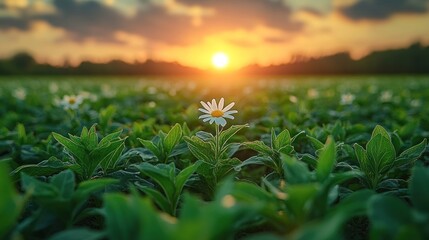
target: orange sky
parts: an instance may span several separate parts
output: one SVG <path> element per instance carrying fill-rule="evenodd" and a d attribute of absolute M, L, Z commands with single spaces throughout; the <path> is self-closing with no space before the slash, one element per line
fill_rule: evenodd
<path fill-rule="evenodd" d="M 322 0 L 318 1 L 304 0 L 230 0 L 226 1 L 206 0 L 100 0 L 96 1 L 84 0 L 0 0 L 0 57 L 7 57 L 19 51 L 25 51 L 34 55 L 39 61 L 62 65 L 66 59 L 73 64 L 77 64 L 84 60 L 103 62 L 113 59 L 122 59 L 129 62 L 144 61 L 148 58 L 165 61 L 176 61 L 185 65 L 202 68 L 211 68 L 211 56 L 216 52 L 221 51 L 229 55 L 230 61 L 229 68 L 233 69 L 256 63 L 266 65 L 288 62 L 293 55 L 316 56 L 327 55 L 342 51 L 349 51 L 354 58 L 359 58 L 372 51 L 392 48 L 405 47 L 416 41 L 429 45 L 429 33 L 427 26 L 429 22 L 428 0 L 395 0 L 388 7 L 383 0 L 368 0 L 364 2 L 357 0 L 340 1 L 336 0 Z"/>

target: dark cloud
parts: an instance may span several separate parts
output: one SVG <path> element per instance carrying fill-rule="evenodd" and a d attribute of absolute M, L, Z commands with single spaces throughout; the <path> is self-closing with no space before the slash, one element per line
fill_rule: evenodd
<path fill-rule="evenodd" d="M 368 19 L 373 20 L 381 20 L 386 19 L 393 15 L 397 13 L 424 13 L 428 11 L 428 4 L 429 0 L 361 0 L 350 6 L 341 9 L 342 14 L 351 19 L 356 20 Z"/>
<path fill-rule="evenodd" d="M 213 9 L 216 14 L 209 16 L 202 16 L 201 25 L 197 26 L 192 24 L 192 17 L 185 14 L 171 14 L 165 6 L 157 4 L 150 5 L 146 3 L 144 7 L 140 8 L 134 16 L 126 16 L 115 9 L 93 1 L 79 2 L 75 0 L 54 0 L 53 4 L 57 13 L 34 16 L 29 15 L 18 18 L 0 18 L 0 28 L 8 28 L 13 27 L 21 29 L 28 29 L 29 23 L 34 20 L 44 20 L 54 26 L 66 29 L 74 39 L 94 38 L 105 41 L 115 41 L 114 32 L 122 31 L 143 36 L 148 39 L 177 44 L 186 44 L 200 41 L 203 36 L 221 31 L 240 29 L 249 29 L 261 24 L 288 31 L 297 31 L 302 28 L 302 23 L 290 20 L 291 10 L 278 1 L 266 0 L 229 0 L 225 1 L 211 0 L 200 1 L 192 0 L 176 1 L 187 6 L 196 6 Z"/>

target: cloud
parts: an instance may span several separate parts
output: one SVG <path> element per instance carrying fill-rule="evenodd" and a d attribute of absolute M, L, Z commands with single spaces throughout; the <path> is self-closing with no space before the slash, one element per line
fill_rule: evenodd
<path fill-rule="evenodd" d="M 361 20 L 365 19 L 376 20 L 382 20 L 386 19 L 395 14 L 400 13 L 424 13 L 428 11 L 428 0 L 360 0 L 349 6 L 341 8 L 340 12 L 347 17 L 353 20 Z"/>
<path fill-rule="evenodd" d="M 55 13 L 33 16 L 24 14 L 19 18 L 3 17 L 0 21 L 0 28 L 9 28 L 28 29 L 30 21 L 42 20 L 47 22 L 53 26 L 65 29 L 74 40 L 95 39 L 101 41 L 116 42 L 115 33 L 121 31 L 136 35 L 140 35 L 146 39 L 173 44 L 190 44 L 200 41 L 203 37 L 220 32 L 238 29 L 248 29 L 261 25 L 292 32 L 299 31 L 304 24 L 291 19 L 292 11 L 280 1 L 266 0 L 230 0 L 226 1 L 208 0 L 203 1 L 189 0 L 146 0 L 135 6 L 137 9 L 134 15 L 127 15 L 110 5 L 94 1 L 60 0 L 54 0 L 53 5 L 56 9 Z"/>

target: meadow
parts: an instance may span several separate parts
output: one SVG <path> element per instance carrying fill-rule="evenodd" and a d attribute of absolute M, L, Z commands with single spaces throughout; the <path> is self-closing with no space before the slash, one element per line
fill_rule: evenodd
<path fill-rule="evenodd" d="M 429 136 L 429 76 L 338 76 L 268 77 L 241 79 L 220 75 L 212 79 L 136 77 L 4 77 L 0 78 L 0 239 L 197 239 L 201 240 L 230 239 L 263 240 L 288 239 L 429 239 L 429 154 L 426 140 Z"/>

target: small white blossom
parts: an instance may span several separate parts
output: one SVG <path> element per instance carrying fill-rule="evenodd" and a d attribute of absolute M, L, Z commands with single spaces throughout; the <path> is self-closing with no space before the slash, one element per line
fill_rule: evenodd
<path fill-rule="evenodd" d="M 49 84 L 49 89 L 50 93 L 54 94 L 58 92 L 59 89 L 58 84 L 57 84 L 53 82 Z"/>
<path fill-rule="evenodd" d="M 235 118 L 231 115 L 239 112 L 236 110 L 230 110 L 234 105 L 235 103 L 233 102 L 228 105 L 224 108 L 224 98 L 221 98 L 218 105 L 215 99 L 214 98 L 210 104 L 210 102 L 204 103 L 206 102 L 201 101 L 201 103 L 204 108 L 199 108 L 199 111 L 205 113 L 198 118 L 203 120 L 203 122 L 208 122 L 208 120 L 211 125 L 213 122 L 217 125 L 221 125 L 222 127 L 226 125 L 226 121 L 225 118 L 231 119 Z"/>
<path fill-rule="evenodd" d="M 298 98 L 296 96 L 292 95 L 290 96 L 289 97 L 289 101 L 293 103 L 297 103 L 298 102 Z"/>
<path fill-rule="evenodd" d="M 380 100 L 382 102 L 388 102 L 392 101 L 392 99 L 393 95 L 391 91 L 384 91 L 381 93 Z"/>
<path fill-rule="evenodd" d="M 148 93 L 151 94 L 156 94 L 158 92 L 156 88 L 154 87 L 149 87 L 147 90 Z"/>
<path fill-rule="evenodd" d="M 27 95 L 27 93 L 25 89 L 23 88 L 18 88 L 13 91 L 13 96 L 18 99 L 21 100 L 25 100 Z"/>
<path fill-rule="evenodd" d="M 148 107 L 153 108 L 157 107 L 156 106 L 156 102 L 152 101 L 151 100 L 148 104 Z"/>
<path fill-rule="evenodd" d="M 310 99 L 315 99 L 319 97 L 319 93 L 318 90 L 314 89 L 315 88 L 310 88 L 309 90 L 308 88 L 307 94 Z"/>
<path fill-rule="evenodd" d="M 339 102 L 343 105 L 347 105 L 352 104 L 355 99 L 355 96 L 354 95 L 350 93 L 345 93 L 347 94 L 343 94 L 341 97 L 341 102 Z"/>
<path fill-rule="evenodd" d="M 73 95 L 65 95 L 61 101 L 60 103 L 62 107 L 66 110 L 75 110 L 82 104 L 83 100 L 82 96 L 78 95 L 79 96 Z"/>
<path fill-rule="evenodd" d="M 411 101 L 410 104 L 412 107 L 417 108 L 421 106 L 421 101 L 417 99 L 415 99 Z"/>

